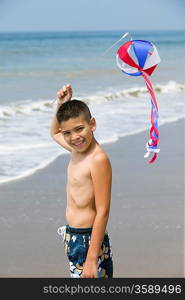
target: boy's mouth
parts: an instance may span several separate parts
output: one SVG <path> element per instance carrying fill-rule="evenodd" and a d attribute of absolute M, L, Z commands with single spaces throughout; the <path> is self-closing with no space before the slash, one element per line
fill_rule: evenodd
<path fill-rule="evenodd" d="M 85 140 L 81 141 L 78 142 L 74 143 L 73 142 L 73 147 L 78 148 L 76 149 L 82 148 L 85 142 Z"/>

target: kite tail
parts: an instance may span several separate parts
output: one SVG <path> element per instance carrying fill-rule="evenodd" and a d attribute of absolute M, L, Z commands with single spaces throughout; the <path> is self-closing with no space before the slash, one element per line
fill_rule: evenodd
<path fill-rule="evenodd" d="M 157 148 L 157 147 L 159 140 L 158 121 L 158 107 L 154 92 L 153 88 L 149 80 L 147 75 L 143 72 L 142 71 L 142 75 L 144 79 L 148 90 L 151 96 L 151 106 L 152 104 L 151 113 L 151 122 L 150 135 L 150 139 L 146 144 L 147 153 L 144 156 L 145 158 L 149 156 L 151 154 L 149 153 L 154 153 L 153 157 L 152 158 L 149 162 L 149 163 L 153 163 L 156 159 L 157 157 L 157 153 L 159 153 L 160 149 Z"/>

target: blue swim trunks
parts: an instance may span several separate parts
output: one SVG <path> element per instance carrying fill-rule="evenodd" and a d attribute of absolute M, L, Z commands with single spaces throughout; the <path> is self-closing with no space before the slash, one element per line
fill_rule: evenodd
<path fill-rule="evenodd" d="M 83 265 L 86 259 L 87 254 L 90 243 L 92 228 L 74 228 L 67 225 L 58 228 L 58 233 L 63 236 L 64 246 L 65 252 L 68 258 L 70 267 L 70 276 L 74 278 L 80 278 L 83 270 Z M 110 241 L 109 237 L 107 233 L 105 233 L 103 241 L 101 247 L 98 259 L 98 278 L 113 278 L 113 266 L 112 253 Z"/>

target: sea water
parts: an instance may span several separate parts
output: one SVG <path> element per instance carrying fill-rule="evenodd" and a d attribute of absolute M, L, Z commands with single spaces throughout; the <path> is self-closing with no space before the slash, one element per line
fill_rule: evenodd
<path fill-rule="evenodd" d="M 149 40 L 156 45 L 161 58 L 161 62 L 150 78 L 155 91 L 159 109 L 159 126 L 167 122 L 172 122 L 184 117 L 185 93 L 185 31 L 132 31 L 128 37 L 104 54 L 105 50 L 109 47 L 125 33 L 120 31 L 98 31 L 96 32 L 84 32 L 0 33 L 0 164 L 0 183 L 5 182 L 29 175 L 52 162 L 58 156 L 68 152 L 54 142 L 50 136 L 50 125 L 55 109 L 54 99 L 57 91 L 65 84 L 70 83 L 73 88 L 73 97 L 84 101 L 88 104 L 93 115 L 97 121 L 97 128 L 95 136 L 100 143 L 114 143 L 122 136 L 133 134 L 150 128 L 150 112 L 151 106 L 150 97 L 142 77 L 133 77 L 125 75 L 116 66 L 116 52 L 119 46 L 131 38 Z M 146 141 L 142 141 L 144 154 Z"/>

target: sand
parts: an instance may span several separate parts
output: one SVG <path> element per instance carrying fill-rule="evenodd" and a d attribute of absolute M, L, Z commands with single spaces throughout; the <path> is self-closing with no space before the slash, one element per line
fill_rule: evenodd
<path fill-rule="evenodd" d="M 113 168 L 113 181 L 111 209 L 108 226 L 108 230 L 111 238 L 114 260 L 114 277 L 128 277 L 133 278 L 146 277 L 184 277 L 184 125 L 185 121 L 182 119 L 176 122 L 166 124 L 160 127 L 160 145 L 161 151 L 155 164 L 151 165 L 143 157 L 145 151 L 144 146 L 148 138 L 148 131 L 121 138 L 115 143 L 101 145 L 109 155 Z M 65 192 L 66 176 L 66 169 L 70 156 L 66 154 L 59 157 L 47 167 L 28 177 L 0 185 L 0 239 L 1 243 L 0 262 L 0 277 L 69 277 L 68 262 L 64 253 L 62 242 L 56 231 L 58 227 L 65 224 L 65 214 L 66 196 Z"/>

